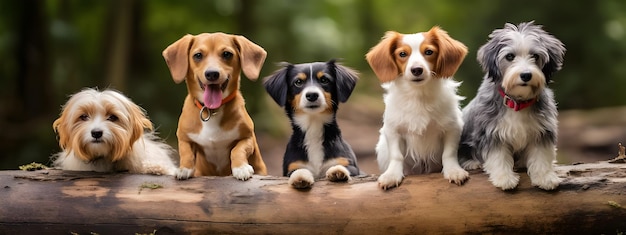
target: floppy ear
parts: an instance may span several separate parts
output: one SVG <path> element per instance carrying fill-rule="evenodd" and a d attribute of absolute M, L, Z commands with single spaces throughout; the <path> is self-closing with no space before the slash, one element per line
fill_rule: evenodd
<path fill-rule="evenodd" d="M 286 105 L 287 99 L 288 83 L 287 74 L 289 70 L 293 68 L 293 65 L 288 63 L 280 63 L 283 68 L 276 71 L 271 75 L 264 78 L 263 84 L 265 88 L 268 93 L 274 100 L 278 105 L 282 107 Z"/>
<path fill-rule="evenodd" d="M 438 78 L 445 78 L 452 77 L 458 69 L 467 54 L 467 47 L 462 43 L 450 37 L 447 32 L 443 30 L 436 25 L 429 30 L 428 34 L 432 35 L 435 39 L 438 44 L 439 50 L 438 57 L 433 70 Z"/>
<path fill-rule="evenodd" d="M 495 38 L 495 34 L 500 31 L 496 30 L 489 35 L 490 39 L 487 43 L 481 46 L 477 52 L 477 60 L 481 66 L 483 71 L 487 73 L 487 77 L 494 81 L 498 81 L 502 78 L 502 74 L 498 65 L 498 55 L 503 46 L 500 44 L 499 40 Z"/>
<path fill-rule="evenodd" d="M 193 35 L 187 34 L 166 48 L 162 53 L 165 60 L 170 71 L 172 77 L 175 83 L 180 83 L 185 80 L 187 74 L 189 62 L 188 61 L 189 51 L 191 43 L 194 37 Z"/>
<path fill-rule="evenodd" d="M 61 116 L 54 121 L 52 127 L 56 134 L 57 134 L 59 145 L 62 149 L 65 149 L 69 142 L 69 134 L 67 128 L 68 128 L 67 119 L 67 115 L 65 110 L 63 110 Z"/>
<path fill-rule="evenodd" d="M 267 56 L 267 52 L 261 47 L 255 44 L 243 36 L 235 36 L 235 43 L 238 45 L 240 53 L 240 59 L 243 72 L 247 78 L 254 81 L 258 78 L 261 69 Z"/>
<path fill-rule="evenodd" d="M 112 160 L 117 161 L 127 154 L 127 152 L 133 145 L 143 135 L 146 130 L 153 131 L 153 126 L 146 114 L 146 112 L 143 108 L 136 104 L 129 98 L 120 92 L 113 90 L 106 90 L 101 93 L 108 95 L 123 105 L 124 111 L 128 113 L 128 125 L 129 129 L 130 137 L 126 143 L 125 143 L 127 147 L 118 146 L 117 145 L 112 154 Z"/>
<path fill-rule="evenodd" d="M 153 130 L 153 125 L 147 116 L 145 110 L 136 104 L 129 100 L 128 99 L 127 107 L 130 117 L 132 132 L 130 143 L 131 145 L 143 135 L 146 130 L 151 131 Z"/>
<path fill-rule="evenodd" d="M 356 85 L 358 78 L 358 72 L 348 67 L 335 63 L 335 60 L 332 60 L 326 63 L 328 66 L 334 69 L 335 73 L 336 82 L 337 90 L 337 97 L 340 102 L 346 102 L 350 96 Z"/>
<path fill-rule="evenodd" d="M 388 82 L 394 80 L 399 74 L 397 66 L 394 59 L 394 52 L 397 46 L 397 41 L 399 36 L 402 36 L 398 33 L 393 31 L 388 31 L 379 43 L 370 49 L 370 50 L 366 55 L 366 59 L 370 66 L 377 76 L 382 83 Z"/>
<path fill-rule="evenodd" d="M 549 83 L 553 75 L 562 68 L 564 57 L 566 50 L 563 43 L 555 37 L 546 33 L 542 35 L 541 40 L 542 43 L 547 50 L 549 59 L 542 69 L 547 81 L 545 82 Z"/>

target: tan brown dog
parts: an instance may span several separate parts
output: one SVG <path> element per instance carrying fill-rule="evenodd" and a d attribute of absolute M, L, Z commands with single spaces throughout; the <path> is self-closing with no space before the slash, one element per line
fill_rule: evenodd
<path fill-rule="evenodd" d="M 244 100 L 239 88 L 241 71 L 251 80 L 256 80 L 267 55 L 265 50 L 242 36 L 219 33 L 204 33 L 197 35 L 186 35 L 166 48 L 163 54 L 174 81 L 179 83 L 185 80 L 188 90 L 179 120 L 177 132 L 180 158 L 180 166 L 175 174 L 177 179 L 182 180 L 195 176 L 213 175 L 218 176 L 232 175 L 239 180 L 247 180 L 254 174 L 267 175 L 266 167 L 259 150 L 255 135 L 253 122 L 246 110 Z"/>

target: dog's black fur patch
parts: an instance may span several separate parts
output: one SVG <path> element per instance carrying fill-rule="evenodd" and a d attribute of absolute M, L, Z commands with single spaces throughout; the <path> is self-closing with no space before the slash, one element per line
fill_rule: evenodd
<path fill-rule="evenodd" d="M 293 133 L 287 145 L 283 161 L 283 176 L 289 176 L 293 170 L 289 171 L 289 165 L 297 161 L 308 162 L 309 160 L 305 139 L 306 133 L 303 127 L 299 126 L 294 120 L 295 115 L 308 115 L 294 104 L 294 99 L 306 96 L 301 92 L 308 86 L 319 86 L 323 91 L 324 95 L 330 97 L 330 105 L 323 111 L 332 115 L 331 120 L 323 124 L 323 138 L 322 143 L 324 154 L 322 166 L 330 160 L 342 157 L 349 161 L 346 167 L 352 176 L 359 174 L 356 157 L 349 144 L 343 140 L 340 129 L 336 121 L 336 114 L 339 102 L 346 102 L 355 87 L 358 76 L 356 72 L 331 60 L 327 62 L 319 62 L 300 64 L 282 63 L 283 68 L 264 79 L 264 87 L 277 104 L 284 108 L 292 126 Z M 297 86 L 296 80 L 301 80 Z"/>

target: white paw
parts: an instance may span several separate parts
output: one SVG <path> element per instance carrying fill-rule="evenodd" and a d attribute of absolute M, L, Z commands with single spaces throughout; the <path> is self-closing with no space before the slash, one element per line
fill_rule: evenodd
<path fill-rule="evenodd" d="M 331 181 L 334 182 L 345 181 L 347 181 L 351 180 L 349 171 L 344 166 L 340 165 L 336 165 L 331 167 L 326 171 L 326 178 Z"/>
<path fill-rule="evenodd" d="M 492 183 L 495 186 L 502 189 L 503 190 L 508 190 L 516 188 L 519 182 L 519 175 L 511 171 L 510 173 L 494 174 L 490 174 L 489 179 Z"/>
<path fill-rule="evenodd" d="M 245 164 L 239 167 L 233 168 L 232 169 L 232 174 L 236 179 L 245 181 L 252 177 L 254 173 L 254 170 L 252 166 L 248 164 Z"/>
<path fill-rule="evenodd" d="M 304 169 L 298 169 L 293 172 L 292 173 L 290 177 L 289 176 L 288 184 L 297 189 L 300 189 L 311 188 L 314 183 L 314 177 L 310 170 Z"/>
<path fill-rule="evenodd" d="M 450 183 L 455 183 L 453 184 L 462 185 L 468 178 L 469 180 L 469 173 L 463 169 L 459 167 L 449 167 L 443 169 L 443 174 L 445 179 L 448 179 Z"/>
<path fill-rule="evenodd" d="M 386 172 L 379 176 L 377 182 L 378 180 L 379 187 L 380 187 L 384 190 L 386 190 L 394 187 L 398 187 L 402 181 L 403 177 L 404 177 L 402 173 L 400 172 L 392 172 L 386 171 Z"/>
<path fill-rule="evenodd" d="M 536 186 L 544 190 L 552 190 L 556 189 L 559 185 L 561 181 L 561 179 L 553 172 L 548 172 L 548 173 L 541 175 L 535 176 L 531 175 L 531 181 L 533 186 Z"/>
<path fill-rule="evenodd" d="M 473 159 L 469 160 L 468 160 L 462 163 L 462 167 L 466 170 L 473 170 L 480 169 L 482 167 L 482 163 L 481 165 L 480 161 Z"/>
<path fill-rule="evenodd" d="M 176 179 L 180 180 L 184 180 L 188 179 L 192 177 L 194 173 L 194 169 L 191 169 L 183 167 L 182 168 L 178 168 L 175 173 L 175 175 Z"/>

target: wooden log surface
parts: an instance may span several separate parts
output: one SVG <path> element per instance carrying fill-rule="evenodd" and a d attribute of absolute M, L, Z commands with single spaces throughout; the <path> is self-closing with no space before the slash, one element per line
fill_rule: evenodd
<path fill-rule="evenodd" d="M 503 191 L 491 185 L 483 172 L 472 172 L 470 180 L 462 187 L 449 183 L 439 174 L 408 176 L 400 187 L 387 191 L 378 188 L 375 176 L 354 177 L 349 183 L 316 182 L 312 189 L 300 192 L 288 186 L 286 177 L 256 176 L 245 182 L 229 177 L 201 177 L 179 182 L 170 176 L 136 175 L 124 173 L 110 174 L 53 170 L 25 171 L 0 171 L 0 234 L 147 234 L 151 233 L 162 234 L 455 234 L 464 233 L 531 234 L 543 233 L 560 234 L 618 234 L 626 232 L 626 164 L 598 163 L 556 167 L 564 181 L 556 191 L 547 192 L 531 186 L 528 176 L 522 172 L 519 188 L 511 191 Z M 159 188 L 146 188 L 151 183 Z"/>

